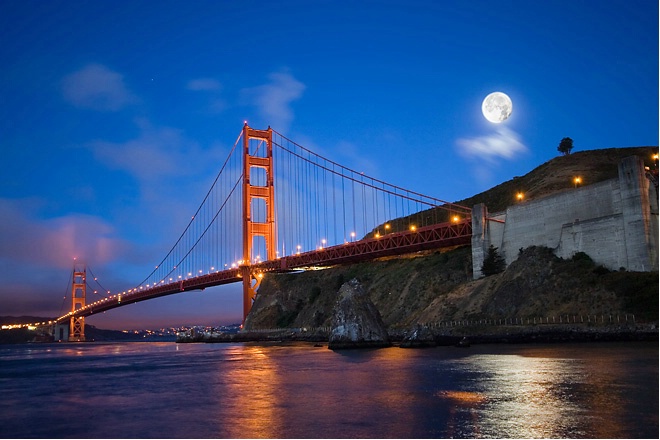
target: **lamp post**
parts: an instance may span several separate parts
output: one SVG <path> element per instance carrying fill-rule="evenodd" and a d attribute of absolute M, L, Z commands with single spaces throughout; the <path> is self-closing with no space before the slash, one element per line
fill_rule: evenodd
<path fill-rule="evenodd" d="M 578 185 L 581 184 L 581 177 L 578 176 L 574 178 L 574 183 L 576 189 Z"/>

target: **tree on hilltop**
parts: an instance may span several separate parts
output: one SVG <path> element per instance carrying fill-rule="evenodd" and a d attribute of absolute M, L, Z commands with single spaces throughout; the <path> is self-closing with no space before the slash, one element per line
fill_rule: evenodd
<path fill-rule="evenodd" d="M 566 137 L 561 140 L 557 149 L 560 152 L 564 155 L 568 155 L 570 154 L 572 149 L 573 149 L 573 141 L 570 137 Z"/>

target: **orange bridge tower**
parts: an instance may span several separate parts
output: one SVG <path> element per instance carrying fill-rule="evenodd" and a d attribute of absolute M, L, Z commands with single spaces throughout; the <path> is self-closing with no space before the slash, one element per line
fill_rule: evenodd
<path fill-rule="evenodd" d="M 253 250 L 255 237 L 263 237 L 265 242 L 266 256 L 267 261 L 276 259 L 276 234 L 272 144 L 272 131 L 270 127 L 266 130 L 256 130 L 249 127 L 246 122 L 243 129 L 243 261 L 240 267 L 243 280 L 243 323 L 249 313 L 262 277 L 252 271 L 251 265 L 254 260 Z M 251 180 L 251 172 L 255 169 L 265 170 L 265 184 L 261 185 L 253 184 Z M 265 218 L 253 219 L 253 202 L 265 204 Z M 250 149 L 251 143 L 258 145 L 251 154 Z"/>
<path fill-rule="evenodd" d="M 72 306 L 71 313 L 85 306 L 86 290 L 86 265 L 79 266 L 74 263 L 71 294 L 72 302 Z M 71 315 L 69 329 L 69 342 L 80 342 L 85 341 L 85 336 L 84 332 L 85 326 L 85 320 L 84 316 L 77 317 Z"/>

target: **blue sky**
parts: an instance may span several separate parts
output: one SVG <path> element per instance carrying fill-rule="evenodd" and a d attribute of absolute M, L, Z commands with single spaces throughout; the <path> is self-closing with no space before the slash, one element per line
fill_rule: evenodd
<path fill-rule="evenodd" d="M 56 316 L 70 307 L 63 303 L 74 255 L 87 262 L 103 285 L 114 292 L 140 283 L 176 240 L 212 182 L 246 119 L 253 128 L 271 127 L 295 141 L 335 161 L 396 185 L 449 201 L 461 200 L 528 171 L 557 155 L 557 143 L 566 135 L 574 139 L 574 151 L 658 144 L 658 4 L 656 0 L 616 1 L 289 1 L 283 2 L 159 1 L 0 1 L 0 142 L 3 172 L 0 176 L 0 315 Z M 113 310 L 87 321 L 102 328 L 141 328 L 189 324 L 225 324 L 241 320 L 240 289 L 236 286 L 171 296 Z M 513 115 L 501 125 L 490 124 L 481 114 L 481 100 L 492 91 L 506 92 L 513 101 Z"/>

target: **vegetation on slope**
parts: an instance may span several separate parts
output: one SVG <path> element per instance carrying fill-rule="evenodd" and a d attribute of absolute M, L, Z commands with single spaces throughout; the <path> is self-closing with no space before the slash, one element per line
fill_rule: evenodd
<path fill-rule="evenodd" d="M 450 251 L 421 254 L 405 258 L 363 263 L 295 274 L 268 274 L 263 281 L 249 320 L 249 329 L 300 327 L 315 328 L 329 326 L 339 287 L 347 280 L 355 278 L 362 284 L 379 310 L 386 325 L 393 329 L 407 329 L 418 323 L 427 324 L 461 320 L 528 318 L 572 316 L 594 317 L 635 315 L 636 321 L 658 321 L 658 273 L 612 272 L 594 263 L 586 254 L 580 253 L 568 260 L 556 257 L 550 248 L 532 246 L 522 251 L 517 259 L 504 272 L 474 281 L 471 277 L 470 247 L 462 247 Z"/>
<path fill-rule="evenodd" d="M 467 319 L 487 319 L 542 316 L 630 314 L 643 321 L 658 321 L 658 273 L 612 272 L 596 264 L 585 254 L 581 253 L 569 260 L 558 258 L 547 248 L 533 247 L 526 249 L 504 272 L 474 281 L 472 277 L 471 251 L 467 246 L 448 251 L 420 253 L 397 259 L 389 259 L 296 274 L 268 274 L 262 284 L 248 321 L 251 328 L 318 327 L 328 326 L 339 286 L 356 277 L 369 293 L 388 327 L 405 329 L 415 324 Z M 656 169 L 652 158 L 658 147 L 636 147 L 584 151 L 554 158 L 522 177 L 516 177 L 487 191 L 455 203 L 469 207 L 484 202 L 490 212 L 502 211 L 515 202 L 515 193 L 522 191 L 527 199 L 541 197 L 572 188 L 574 177 L 581 176 L 583 186 L 618 177 L 618 165 L 623 158 L 634 155 L 642 157 L 649 168 Z M 391 231 L 408 228 L 409 224 L 423 225 L 431 221 L 448 221 L 450 213 L 438 208 L 389 222 Z"/>

